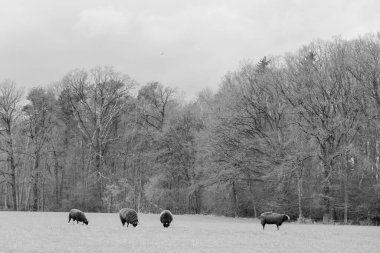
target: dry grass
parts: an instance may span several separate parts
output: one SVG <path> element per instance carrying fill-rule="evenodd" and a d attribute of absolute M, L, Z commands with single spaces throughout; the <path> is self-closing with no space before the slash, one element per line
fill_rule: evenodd
<path fill-rule="evenodd" d="M 122 227 L 118 214 L 106 214 L 88 213 L 87 216 L 90 222 L 89 226 L 68 224 L 68 213 L 39 213 L 17 212 L 0 212 L 0 252 L 89 252 L 93 253 L 102 252 L 216 252 L 221 253 L 226 252 L 305 252 L 309 253 L 318 252 L 380 252 L 380 227 L 350 226 L 302 225 L 285 223 L 278 232 L 275 226 L 268 225 L 264 232 L 257 220 L 247 219 L 239 219 L 209 216 L 187 215 L 175 216 L 171 227 L 165 230 L 159 222 L 159 216 L 152 214 L 139 214 L 140 224 L 137 228 L 129 227 Z"/>

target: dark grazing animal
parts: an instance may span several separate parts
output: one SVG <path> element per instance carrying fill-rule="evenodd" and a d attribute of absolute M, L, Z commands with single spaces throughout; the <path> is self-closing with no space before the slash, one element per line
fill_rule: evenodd
<path fill-rule="evenodd" d="M 119 213 L 120 219 L 122 223 L 123 227 L 127 222 L 127 228 L 129 224 L 131 224 L 135 227 L 139 224 L 138 219 L 138 217 L 136 211 L 132 209 L 128 208 L 124 208 L 119 211 Z"/>
<path fill-rule="evenodd" d="M 71 209 L 69 213 L 69 219 L 68 223 L 70 223 L 71 219 L 73 219 L 73 224 L 76 220 L 78 225 L 79 222 L 82 222 L 87 225 L 88 225 L 89 222 L 86 217 L 84 213 L 81 211 L 77 209 Z"/>
<path fill-rule="evenodd" d="M 278 230 L 279 230 L 279 226 L 281 226 L 284 221 L 290 220 L 290 218 L 289 216 L 284 214 L 280 214 L 269 212 L 265 212 L 260 215 L 260 217 L 261 223 L 263 227 L 263 231 L 265 227 L 265 224 L 274 224 L 276 225 Z"/>
<path fill-rule="evenodd" d="M 165 210 L 161 212 L 160 216 L 160 220 L 161 222 L 165 228 L 170 226 L 171 221 L 172 223 L 173 217 L 172 213 L 168 210 Z"/>

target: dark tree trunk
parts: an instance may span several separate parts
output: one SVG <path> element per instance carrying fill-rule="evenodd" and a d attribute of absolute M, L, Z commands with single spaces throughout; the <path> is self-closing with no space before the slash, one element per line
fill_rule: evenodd
<path fill-rule="evenodd" d="M 237 194 L 235 185 L 235 181 L 232 181 L 232 195 L 233 199 L 234 217 L 238 217 L 238 211 L 237 198 Z"/>
<path fill-rule="evenodd" d="M 347 182 L 345 182 L 344 191 L 344 224 L 348 224 L 348 187 Z"/>
<path fill-rule="evenodd" d="M 16 174 L 16 166 L 14 161 L 13 148 L 11 143 L 11 150 L 9 155 L 11 171 L 11 184 L 12 188 L 13 206 L 13 210 L 16 211 L 18 210 L 17 201 L 17 191 Z"/>
<path fill-rule="evenodd" d="M 54 161 L 54 167 L 55 185 L 55 194 L 56 206 L 59 207 L 60 205 L 60 191 L 59 174 L 59 166 L 57 154 L 55 150 L 53 151 Z"/>
<path fill-rule="evenodd" d="M 97 197 L 98 205 L 101 212 L 103 209 L 103 180 L 102 161 L 101 154 L 98 152 L 97 151 L 95 158 L 95 168 L 98 173 L 98 178 L 99 176 L 97 183 Z"/>
<path fill-rule="evenodd" d="M 298 192 L 298 209 L 299 213 L 298 222 L 303 222 L 303 218 L 302 205 L 302 171 L 299 171 L 298 174 L 298 180 L 297 184 Z M 302 169 L 303 168 L 299 169 L 302 170 Z"/>
<path fill-rule="evenodd" d="M 42 212 L 46 211 L 45 210 L 45 196 L 46 198 L 45 189 L 45 179 L 43 179 L 42 182 L 42 195 L 41 193 L 42 197 Z"/>
<path fill-rule="evenodd" d="M 33 191 L 33 197 L 34 195 L 33 204 L 33 209 L 34 211 L 38 211 L 39 192 L 38 190 L 39 178 L 39 155 L 36 154 L 35 156 L 34 173 Z"/>
<path fill-rule="evenodd" d="M 199 214 L 201 210 L 201 203 L 200 198 L 201 198 L 200 194 L 201 196 L 201 192 L 200 188 L 196 188 L 198 189 L 195 192 L 195 202 L 196 214 Z"/>
<path fill-rule="evenodd" d="M 323 199 L 322 203 L 323 207 L 323 223 L 329 223 L 333 217 L 333 209 L 331 193 L 331 179 L 330 179 L 332 171 L 332 163 L 329 157 L 328 157 L 331 152 L 332 154 L 331 148 L 327 148 L 331 146 L 331 143 L 326 143 L 326 145 L 321 147 L 322 151 L 322 155 L 323 173 L 322 172 L 323 178 L 323 187 L 322 189 Z"/>
<path fill-rule="evenodd" d="M 323 187 L 322 192 L 323 190 L 323 223 L 329 223 L 332 217 L 331 216 L 330 208 L 331 203 L 330 198 L 330 178 L 329 180 L 330 173 L 330 169 L 327 161 L 323 161 L 323 174 L 324 180 Z"/>
<path fill-rule="evenodd" d="M 255 194 L 253 190 L 251 178 L 249 178 L 249 187 L 251 195 L 251 199 L 254 212 L 254 216 L 256 219 L 257 215 L 257 210 L 256 203 Z"/>
<path fill-rule="evenodd" d="M 18 208 L 17 203 L 17 191 L 16 172 L 16 166 L 14 158 L 13 146 L 13 142 L 11 129 L 12 127 L 10 121 L 8 121 L 6 125 L 6 131 L 9 139 L 8 140 L 9 150 L 7 150 L 7 154 L 10 168 L 11 182 L 10 184 L 12 188 L 12 192 L 13 208 L 14 211 L 17 211 Z"/>
<path fill-rule="evenodd" d="M 346 155 L 344 161 L 345 161 L 344 168 L 344 180 L 343 178 L 344 184 L 344 224 L 348 224 L 348 208 L 349 200 L 348 193 L 349 173 L 350 169 L 349 166 L 348 155 Z"/>
<path fill-rule="evenodd" d="M 62 207 L 62 203 L 64 188 L 64 184 L 65 172 L 64 165 L 62 168 L 61 179 L 60 183 L 59 198 L 60 200 L 59 205 L 60 209 Z"/>

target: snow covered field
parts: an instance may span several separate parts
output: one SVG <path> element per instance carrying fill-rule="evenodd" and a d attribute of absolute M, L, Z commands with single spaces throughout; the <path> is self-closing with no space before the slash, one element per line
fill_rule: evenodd
<path fill-rule="evenodd" d="M 117 213 L 110 214 L 86 213 L 90 225 L 68 224 L 68 213 L 0 212 L 0 252 L 79 252 L 162 252 L 215 252 L 219 253 L 242 252 L 310 252 L 380 252 L 380 227 L 356 226 L 310 225 L 301 225 L 293 223 L 284 223 L 278 232 L 275 225 L 267 225 L 264 231 L 258 221 L 253 219 L 235 218 L 195 215 L 177 215 L 169 228 L 165 229 L 159 222 L 159 214 L 139 214 L 140 225 L 135 228 L 131 226 L 127 227 L 122 226 Z"/>

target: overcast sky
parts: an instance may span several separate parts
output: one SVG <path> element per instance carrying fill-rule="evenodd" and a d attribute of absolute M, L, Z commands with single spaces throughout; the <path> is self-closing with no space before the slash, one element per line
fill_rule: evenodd
<path fill-rule="evenodd" d="M 105 1 L 91 0 L 63 0 L 59 1 L 47 0 L 0 0 L 0 79 L 12 79 L 24 87 L 44 86 L 49 83 L 60 80 L 68 71 L 77 68 L 87 69 L 99 65 L 113 65 L 116 70 L 129 75 L 141 84 L 154 80 L 159 81 L 166 86 L 176 87 L 187 94 L 187 98 L 192 98 L 205 87 L 216 89 L 225 73 L 236 69 L 242 60 L 250 59 L 256 61 L 266 55 L 282 55 L 287 52 L 292 52 L 315 39 L 330 39 L 335 35 L 340 35 L 344 38 L 353 38 L 366 33 L 375 33 L 380 31 L 380 1 L 372 0 L 321 0 L 317 1 L 299 0 L 288 1 L 282 0 L 193 0 L 189 1 L 173 0 L 151 0 L 147 1 L 109 0 Z"/>

